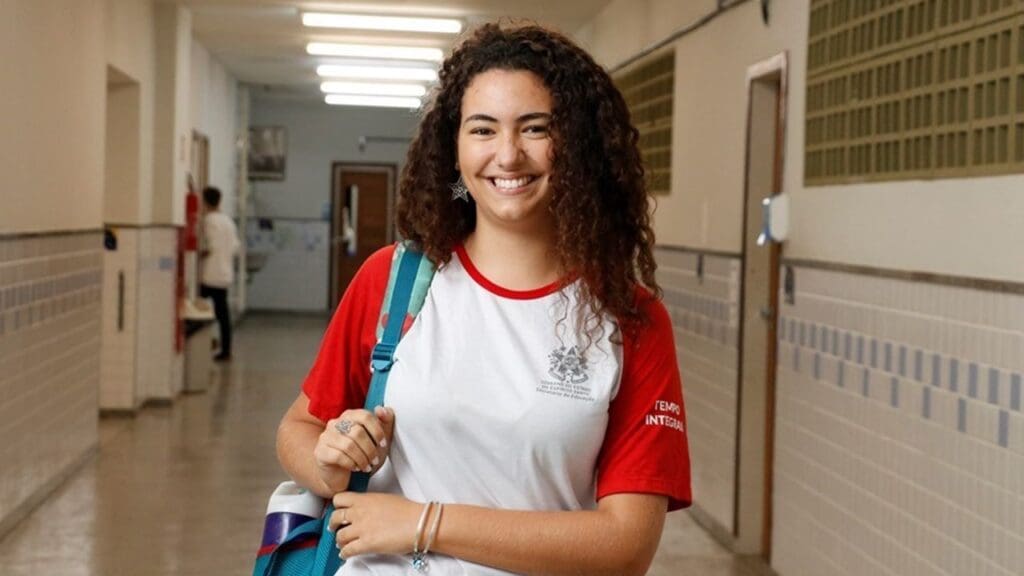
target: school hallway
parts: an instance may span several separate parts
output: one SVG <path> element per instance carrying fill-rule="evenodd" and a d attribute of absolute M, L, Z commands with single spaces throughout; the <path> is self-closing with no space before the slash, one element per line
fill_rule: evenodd
<path fill-rule="evenodd" d="M 253 566 L 269 492 L 284 478 L 274 453 L 276 427 L 312 362 L 328 318 L 368 255 L 398 240 L 398 200 L 433 178 L 446 203 L 454 173 L 408 179 L 412 145 L 441 88 L 442 61 L 484 22 L 532 21 L 561 32 L 605 70 L 629 113 L 647 187 L 657 206 L 649 221 L 656 280 L 671 324 L 684 402 L 648 415 L 685 426 L 694 506 L 670 515 L 651 574 L 678 576 L 1024 576 L 1024 121 L 1024 0 L 551 0 L 412 2 L 404 0 L 0 0 L 0 126 L 8 136 L 0 150 L 0 435 L 0 575 L 248 575 Z M 228 315 L 238 322 L 231 364 L 212 364 L 215 313 L 203 295 L 203 284 L 226 289 Z M 240 244 L 232 264 L 202 257 L 223 234 L 207 234 L 206 188 L 220 190 L 221 232 L 233 224 Z M 605 152 L 602 167 L 614 170 L 626 156 Z"/>
<path fill-rule="evenodd" d="M 192 576 L 249 574 L 262 529 L 262 515 L 269 493 L 284 476 L 275 458 L 274 439 L 278 420 L 294 396 L 317 350 L 328 317 L 254 313 L 238 326 L 234 361 L 213 369 L 210 388 L 204 393 L 184 395 L 172 405 L 148 407 L 132 418 L 106 418 L 99 420 L 99 452 L 0 542 L 0 571 L 6 576 L 53 575 L 70 576 L 167 575 Z M 755 574 L 712 539 L 685 511 L 669 514 L 660 549 L 649 576 L 746 576 Z"/>

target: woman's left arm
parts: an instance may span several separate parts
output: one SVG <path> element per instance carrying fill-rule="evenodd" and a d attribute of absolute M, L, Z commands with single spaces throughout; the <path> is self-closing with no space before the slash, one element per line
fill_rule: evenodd
<path fill-rule="evenodd" d="M 604 575 L 625 576 L 645 574 L 659 543 L 667 508 L 667 497 L 647 494 L 614 494 L 601 499 L 595 511 L 555 511 L 551 512 L 499 510 L 467 505 L 445 505 L 438 532 L 430 551 L 517 573 L 532 575 Z M 336 535 L 344 557 L 370 553 L 411 554 L 417 524 L 424 505 L 395 495 L 342 493 L 335 497 L 335 506 L 339 508 L 332 518 L 332 528 L 346 523 Z"/>

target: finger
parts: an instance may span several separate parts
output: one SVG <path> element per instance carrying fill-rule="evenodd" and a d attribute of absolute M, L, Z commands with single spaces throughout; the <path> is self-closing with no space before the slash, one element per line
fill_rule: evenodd
<path fill-rule="evenodd" d="M 379 465 L 381 460 L 384 456 L 384 452 L 379 447 L 368 431 L 360 424 L 352 427 L 347 437 L 354 442 L 366 457 L 370 463 L 371 467 Z M 368 473 L 368 469 L 363 471 Z"/>
<path fill-rule="evenodd" d="M 344 552 L 346 548 L 350 547 L 359 540 L 355 533 L 355 528 L 351 526 L 347 527 L 343 527 L 335 533 L 335 544 L 342 552 L 342 556 L 346 558 L 350 557 L 354 554 Z"/>
<path fill-rule="evenodd" d="M 366 421 L 371 418 L 373 427 L 382 429 L 374 416 L 365 411 L 360 415 L 344 416 L 333 422 L 344 422 L 346 418 L 350 418 L 351 425 L 346 432 L 336 429 L 334 434 L 328 434 L 328 440 L 350 455 L 353 459 L 362 462 L 361 458 L 345 440 L 354 441 L 360 451 L 365 455 L 367 464 L 360 467 L 363 472 L 370 472 L 372 467 L 378 466 L 386 456 L 378 447 L 376 442 L 362 422 Z"/>
<path fill-rule="evenodd" d="M 361 464 L 355 460 L 339 447 L 323 444 L 319 444 L 314 450 L 314 456 L 317 463 L 320 467 L 336 466 L 348 471 L 362 470 L 366 463 Z"/>
<path fill-rule="evenodd" d="M 362 549 L 359 538 L 355 538 L 349 543 L 343 546 L 339 546 L 340 552 L 339 556 L 342 558 L 352 558 L 362 553 Z"/>
<path fill-rule="evenodd" d="M 333 506 L 337 509 L 345 509 L 352 508 L 356 503 L 357 498 L 360 494 L 351 492 L 339 492 L 333 497 L 332 502 Z"/>
<path fill-rule="evenodd" d="M 348 508 L 337 508 L 331 515 L 329 519 L 328 527 L 331 532 L 336 532 L 340 529 L 350 525 L 351 521 L 347 518 Z"/>
<path fill-rule="evenodd" d="M 385 446 L 387 441 L 384 428 L 376 414 L 365 410 L 353 411 L 350 418 L 353 422 L 362 426 L 375 446 Z"/>
<path fill-rule="evenodd" d="M 333 423 L 342 420 L 329 421 L 328 427 L 321 436 L 318 446 L 322 443 L 327 447 L 335 450 L 346 455 L 355 464 L 348 470 L 355 470 L 367 472 L 372 469 L 372 460 L 379 457 L 376 453 L 376 448 L 366 435 L 361 426 L 353 425 L 349 431 L 348 435 L 343 435 L 333 427 Z"/>
<path fill-rule="evenodd" d="M 395 418 L 395 413 L 390 407 L 377 407 L 375 413 L 381 423 L 384 430 L 384 443 L 380 443 L 381 447 L 386 447 L 386 442 L 390 442 L 393 437 Z"/>

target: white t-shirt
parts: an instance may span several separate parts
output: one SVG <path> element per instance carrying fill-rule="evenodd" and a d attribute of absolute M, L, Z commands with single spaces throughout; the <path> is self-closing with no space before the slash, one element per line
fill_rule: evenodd
<path fill-rule="evenodd" d="M 662 314 L 644 333 L 661 343 L 646 350 L 611 343 L 612 322 L 605 322 L 603 335 L 588 348 L 576 334 L 575 283 L 559 290 L 557 284 L 532 291 L 509 291 L 483 278 L 460 247 L 452 261 L 436 273 L 422 309 L 397 347 L 384 402 L 396 411 L 396 427 L 390 457 L 370 481 L 370 491 L 396 493 L 417 502 L 434 501 L 521 510 L 592 510 L 601 496 L 622 491 L 667 494 L 673 509 L 689 504 L 689 465 L 681 392 L 670 323 L 662 305 L 655 303 Z M 324 339 L 318 359 L 304 385 L 312 414 L 325 421 L 352 407 L 363 407 L 369 379 L 368 362 L 394 247 L 373 254 L 353 280 Z M 409 556 L 363 555 L 347 560 L 339 576 L 410 574 Z M 449 557 L 431 554 L 430 569 L 434 575 L 498 576 L 510 573 Z"/>
<path fill-rule="evenodd" d="M 234 277 L 233 259 L 240 246 L 237 229 L 232 219 L 219 211 L 214 210 L 207 213 L 204 218 L 204 240 L 209 253 L 202 263 L 202 283 L 211 287 L 225 288 L 232 285 Z"/>

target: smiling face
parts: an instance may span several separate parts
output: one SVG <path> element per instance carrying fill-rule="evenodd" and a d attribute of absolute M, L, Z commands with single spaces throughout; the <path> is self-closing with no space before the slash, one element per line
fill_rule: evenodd
<path fill-rule="evenodd" d="M 531 72 L 494 69 L 476 75 L 466 89 L 462 99 L 458 146 L 459 170 L 477 206 L 477 226 L 495 226 L 529 232 L 548 231 L 552 229 L 552 216 L 547 209 L 550 202 L 551 141 L 549 131 L 552 109 L 552 97 L 540 78 Z"/>

